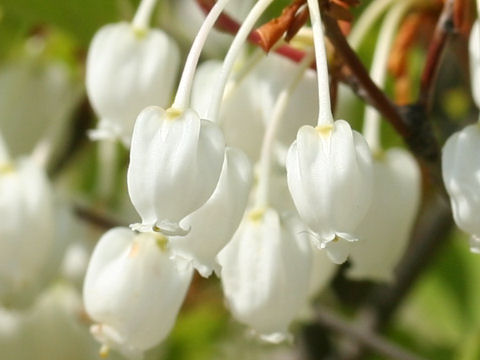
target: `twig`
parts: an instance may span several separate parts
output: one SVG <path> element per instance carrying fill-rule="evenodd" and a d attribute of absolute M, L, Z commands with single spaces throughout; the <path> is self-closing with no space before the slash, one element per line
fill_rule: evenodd
<path fill-rule="evenodd" d="M 431 95 L 440 63 L 442 53 L 446 45 L 449 35 L 453 33 L 455 27 L 454 24 L 454 8 L 455 0 L 446 0 L 442 11 L 439 18 L 428 50 L 427 57 L 421 78 L 419 98 L 419 103 L 425 107 L 428 112 L 429 108 L 429 104 L 432 96 Z"/>
<path fill-rule="evenodd" d="M 422 216 L 413 234 L 411 245 L 397 268 L 397 279 L 393 286 L 381 286 L 371 293 L 371 299 L 367 303 L 375 308 L 375 316 L 374 327 L 380 328 L 387 324 L 397 306 L 411 288 L 418 276 L 430 263 L 434 259 L 434 255 L 445 242 L 453 227 L 453 221 L 450 208 L 443 198 L 432 199 L 428 207 L 422 211 Z"/>
<path fill-rule="evenodd" d="M 378 335 L 367 329 L 361 328 L 341 318 L 332 311 L 328 309 L 318 306 L 315 313 L 315 317 L 318 322 L 324 326 L 342 335 L 347 336 L 355 340 L 379 354 L 384 356 L 389 359 L 402 360 L 421 360 L 422 358 L 403 349 L 395 344 L 391 343 L 388 339 Z"/>
<path fill-rule="evenodd" d="M 421 216 L 413 233 L 411 244 L 401 262 L 397 267 L 395 284 L 389 285 L 377 285 L 370 293 L 363 307 L 358 310 L 356 318 L 356 323 L 363 328 L 367 328 L 378 331 L 382 330 L 387 325 L 398 306 L 415 283 L 419 276 L 428 266 L 435 257 L 436 253 L 445 242 L 454 226 L 450 208 L 443 197 L 437 196 L 428 202 L 426 206 L 421 210 Z M 359 341 L 344 348 L 345 352 L 341 354 L 343 359 L 362 359 L 364 348 Z"/>
<path fill-rule="evenodd" d="M 391 124 L 400 135 L 406 139 L 410 137 L 411 131 L 406 125 L 398 109 L 388 98 L 382 90 L 377 87 L 370 77 L 368 72 L 356 54 L 350 46 L 338 25 L 336 21 L 328 16 L 324 16 L 323 19 L 327 36 L 330 40 L 335 48 L 336 52 L 341 56 L 344 62 L 348 67 L 366 96 L 366 100 L 380 112 Z"/>
<path fill-rule="evenodd" d="M 74 115 L 74 120 L 72 124 L 71 132 L 68 143 L 62 154 L 57 158 L 53 164 L 50 164 L 48 171 L 51 177 L 55 177 L 68 165 L 70 161 L 84 145 L 88 143 L 86 135 L 87 129 L 92 126 L 94 117 L 93 111 L 86 96 L 81 101 Z"/>
<path fill-rule="evenodd" d="M 104 215 L 99 213 L 92 209 L 84 206 L 78 205 L 74 205 L 74 213 L 81 219 L 101 229 L 108 230 L 114 227 L 124 226 L 128 226 L 128 225 Z"/>

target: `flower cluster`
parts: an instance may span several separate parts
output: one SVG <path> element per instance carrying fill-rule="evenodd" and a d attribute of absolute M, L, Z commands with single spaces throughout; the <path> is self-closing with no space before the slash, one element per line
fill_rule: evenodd
<path fill-rule="evenodd" d="M 48 69 L 59 111 L 39 119 L 38 138 L 25 140 L 21 148 L 0 123 L 0 322 L 20 324 L 23 320 L 3 311 L 3 307 L 25 308 L 33 304 L 47 285 L 61 272 L 60 278 L 83 288 L 83 304 L 64 289 L 45 296 L 45 312 L 59 302 L 83 309 L 82 317 L 99 345 L 102 358 L 113 350 L 130 359 L 142 359 L 145 353 L 163 341 L 172 330 L 196 272 L 203 278 L 218 276 L 230 314 L 255 337 L 275 344 L 292 338 L 292 324 L 306 312 L 314 296 L 328 284 L 341 265 L 349 280 L 395 281 L 397 267 L 406 250 L 422 199 L 422 175 L 417 158 L 404 147 L 382 147 L 381 115 L 372 105 L 366 105 L 361 130 L 356 129 L 357 119 L 339 117 L 332 104 L 328 56 L 319 0 L 293 1 L 294 19 L 280 32 L 289 36 L 288 49 L 296 56 L 282 56 L 283 39 L 274 38 L 267 54 L 244 46 L 248 39 L 258 43 L 259 33 L 251 30 L 275 0 L 198 2 L 209 10 L 204 17 L 185 0 L 176 0 L 171 12 L 191 16 L 185 31 L 193 40 L 178 80 L 183 49 L 169 33 L 150 26 L 157 0 L 141 0 L 133 20 L 105 25 L 93 36 L 86 59 L 86 95 L 98 120 L 97 128 L 88 130 L 89 139 L 99 142 L 98 185 L 106 209 L 120 172 L 125 191 L 114 201 L 129 203 L 123 214 L 128 222 L 108 223 L 104 235 L 95 234 L 95 245 L 66 240 L 75 226 L 60 190 L 50 181 L 52 157 L 65 131 L 59 124 L 78 97 L 79 89 L 68 86 L 61 69 Z M 471 235 L 471 250 L 480 254 L 480 122 L 454 133 L 445 143 L 442 154 L 442 175 L 457 226 Z M 368 14 L 386 12 L 372 59 L 370 77 L 378 88 L 383 88 L 396 32 L 415 0 L 388 2 Z M 470 33 L 469 52 L 473 100 L 480 110 L 480 19 L 476 20 Z M 214 29 L 229 11 L 243 19 L 232 40 Z M 358 47 L 365 24 L 348 36 L 351 48 Z M 129 152 L 125 174 L 115 168 L 118 154 Z M 222 55 L 226 49 L 223 61 L 209 59 L 199 64 L 202 54 Z M 42 89 L 34 92 L 40 104 L 54 99 L 42 99 Z M 274 27 L 282 25 L 283 17 L 267 24 Z M 170 23 L 173 34 L 182 30 Z M 6 78 L 17 84 L 14 73 Z M 69 320 L 59 319 L 59 328 Z M 32 93 L 36 86 L 26 83 Z M 347 100 L 340 95 L 339 104 Z"/>

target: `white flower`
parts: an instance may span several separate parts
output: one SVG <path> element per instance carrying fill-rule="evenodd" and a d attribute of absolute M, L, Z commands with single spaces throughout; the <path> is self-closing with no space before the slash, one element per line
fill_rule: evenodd
<path fill-rule="evenodd" d="M 121 138 L 125 144 L 129 144 L 134 123 L 137 116 L 147 106 L 154 105 L 165 106 L 169 101 L 179 65 L 179 50 L 174 41 L 163 32 L 157 29 L 139 31 L 127 22 L 105 25 L 97 33 L 92 41 L 88 54 L 86 72 L 86 85 L 88 95 L 93 107 L 100 118 L 100 122 L 96 131 L 92 132 L 93 138 Z"/>
<path fill-rule="evenodd" d="M 297 139 L 290 148 L 287 157 L 287 176 L 288 184 L 293 200 L 302 220 L 316 233 L 317 247 L 326 248 L 333 262 L 340 263 L 346 261 L 350 245 L 343 240 L 352 241 L 358 240 L 358 236 L 355 230 L 364 217 L 369 208 L 372 196 L 372 159 L 367 143 L 360 134 L 352 130 L 347 122 L 343 120 L 339 120 L 330 125 L 314 128 L 310 126 L 304 126 L 298 131 Z"/>
<path fill-rule="evenodd" d="M 103 235 L 95 249 L 88 268 L 84 285 L 84 301 L 87 312 L 97 324 L 91 327 L 91 331 L 97 339 L 106 346 L 114 348 L 131 358 L 138 358 L 145 351 L 162 341 L 171 331 L 191 280 L 192 269 L 186 261 L 172 260 L 166 237 L 157 233 L 142 233 L 137 235 L 128 228 L 114 228 Z"/>
<path fill-rule="evenodd" d="M 445 185 L 450 198 L 454 219 L 458 227 L 471 235 L 471 250 L 480 254 L 480 141 L 480 125 L 477 123 L 467 126 L 462 130 L 453 134 L 444 145 L 442 155 L 442 174 Z"/>
<path fill-rule="evenodd" d="M 239 149 L 227 148 L 221 174 L 215 191 L 205 204 L 180 222 L 181 227 L 192 229 L 186 236 L 175 237 L 171 239 L 171 246 L 174 253 L 192 261 L 193 265 L 203 277 L 208 277 L 214 269 L 218 274 L 218 266 L 216 262 L 216 256 L 232 237 L 240 222 L 245 211 L 252 180 L 252 172 L 249 160 Z"/>
<path fill-rule="evenodd" d="M 0 163 L 0 232 L 0 301 L 7 303 L 16 295 L 29 287 L 37 281 L 45 265 L 53 243 L 55 227 L 54 223 L 52 195 L 49 182 L 43 169 L 30 158 L 24 158 L 14 163 Z"/>
<path fill-rule="evenodd" d="M 392 281 L 395 267 L 403 255 L 410 239 L 410 233 L 415 220 L 420 202 L 421 188 L 421 177 L 420 170 L 414 158 L 409 152 L 399 148 L 393 148 L 374 159 L 373 167 L 374 173 L 374 190 L 372 204 L 365 218 L 357 229 L 358 234 L 362 241 L 352 244 L 350 255 L 352 266 L 348 271 L 348 277 L 359 279 L 370 279 L 376 281 Z"/>
<path fill-rule="evenodd" d="M 68 120 L 81 95 L 80 85 L 75 85 L 69 74 L 66 64 L 54 62 L 43 63 L 39 57 L 17 59 L 13 62 L 2 64 L 0 71 L 0 128 L 12 156 L 14 157 L 31 153 L 38 142 L 43 138 L 49 136 L 53 143 L 54 150 L 60 150 L 68 140 L 66 133 L 69 124 Z"/>
<path fill-rule="evenodd" d="M 471 81 L 473 99 L 480 110 L 480 19 L 476 19 L 472 28 L 469 40 L 469 55 L 470 63 Z"/>
<path fill-rule="evenodd" d="M 85 326 L 86 318 L 82 317 L 83 309 L 80 295 L 74 287 L 65 282 L 60 282 L 49 288 L 38 297 L 34 305 L 27 311 L 20 312 L 8 311 L 0 308 L 0 348 L 3 359 L 20 360 L 57 360 L 61 359 L 78 360 L 90 360 L 98 358 L 98 345 L 92 338 Z"/>
<path fill-rule="evenodd" d="M 139 115 L 134 130 L 127 178 L 129 194 L 132 202 L 142 219 L 142 224 L 133 227 L 145 231 L 158 230 L 171 235 L 185 235 L 189 230 L 179 228 L 178 222 L 204 204 L 212 194 L 217 184 L 224 159 L 224 140 L 221 130 L 212 122 L 200 119 L 194 111 L 188 109 L 182 112 L 171 109 L 166 111 L 158 107 L 149 107 Z"/>
<path fill-rule="evenodd" d="M 288 327 L 306 301 L 311 268 L 311 251 L 308 237 L 302 224 L 293 217 L 282 219 L 274 209 L 268 208 L 253 211 L 246 215 L 232 240 L 218 255 L 218 260 L 221 267 L 221 279 L 225 296 L 234 317 L 239 321 L 249 326 L 265 340 L 276 342 L 283 340 L 288 335 Z"/>

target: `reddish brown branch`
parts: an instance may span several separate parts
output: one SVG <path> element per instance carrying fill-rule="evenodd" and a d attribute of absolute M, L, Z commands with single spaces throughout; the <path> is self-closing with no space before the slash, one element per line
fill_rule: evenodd
<path fill-rule="evenodd" d="M 438 70 L 442 54 L 447 42 L 449 35 L 454 31 L 454 8 L 455 0 L 446 0 L 441 14 L 439 18 L 428 50 L 427 57 L 421 78 L 419 101 L 426 109 L 428 109 L 429 101 Z"/>
<path fill-rule="evenodd" d="M 399 134 L 406 138 L 410 136 L 410 131 L 404 122 L 400 113 L 395 105 L 388 99 L 383 91 L 379 89 L 370 77 L 368 72 L 362 63 L 348 43 L 336 21 L 328 16 L 324 16 L 324 22 L 326 30 L 326 34 L 335 48 L 335 50 L 342 58 L 345 64 L 346 64 L 366 95 L 366 99 L 387 119 Z"/>

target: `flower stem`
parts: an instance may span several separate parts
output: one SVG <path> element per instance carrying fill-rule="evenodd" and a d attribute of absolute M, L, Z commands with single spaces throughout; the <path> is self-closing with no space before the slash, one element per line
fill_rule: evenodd
<path fill-rule="evenodd" d="M 333 124 L 333 118 L 330 101 L 329 77 L 328 72 L 328 66 L 324 39 L 323 28 L 318 1 L 319 0 L 308 0 L 308 5 L 312 26 L 314 42 L 317 71 L 318 94 L 319 102 L 319 107 L 318 126 L 328 126 Z"/>
<path fill-rule="evenodd" d="M 272 115 L 264 135 L 260 158 L 260 171 L 256 196 L 256 207 L 266 207 L 269 202 L 269 187 L 273 153 L 276 137 L 280 122 L 293 93 L 302 79 L 305 72 L 311 64 L 314 58 L 313 53 L 307 53 L 307 54 L 297 68 L 291 80 L 278 96 L 274 106 Z"/>
<path fill-rule="evenodd" d="M 258 0 L 249 13 L 242 24 L 238 32 L 233 40 L 224 60 L 220 75 L 216 83 L 216 85 L 212 94 L 212 100 L 208 109 L 207 118 L 213 121 L 217 121 L 223 95 L 229 75 L 236 59 L 251 30 L 260 16 L 273 1 L 274 0 Z"/>
<path fill-rule="evenodd" d="M 140 31 L 144 31 L 148 29 L 151 16 L 157 1 L 158 0 L 142 0 L 137 10 L 133 20 L 132 19 L 132 24 L 134 28 Z"/>
<path fill-rule="evenodd" d="M 209 33 L 215 24 L 215 23 L 225 7 L 230 0 L 218 0 L 208 14 L 201 26 L 193 42 L 186 61 L 175 98 L 172 107 L 180 110 L 184 109 L 189 105 L 191 92 L 194 76 L 201 53 Z"/>
<path fill-rule="evenodd" d="M 377 20 L 382 14 L 393 2 L 393 0 L 373 0 L 363 12 L 355 24 L 351 32 L 348 37 L 348 41 L 353 49 L 357 49 L 369 31 L 375 24 Z"/>
<path fill-rule="evenodd" d="M 408 0 L 396 4 L 387 14 L 381 26 L 371 67 L 370 76 L 371 78 L 379 88 L 383 88 L 385 81 L 388 60 L 390 55 L 391 46 L 394 39 L 395 33 L 406 11 L 408 11 L 412 1 Z M 364 116 L 364 120 L 363 133 L 373 153 L 377 153 L 382 151 L 380 136 L 380 113 L 373 107 L 366 104 Z"/>

